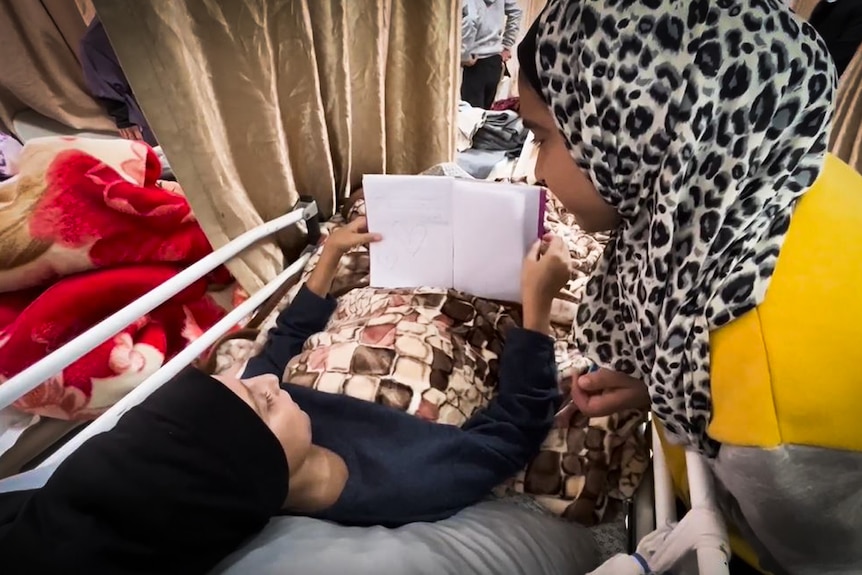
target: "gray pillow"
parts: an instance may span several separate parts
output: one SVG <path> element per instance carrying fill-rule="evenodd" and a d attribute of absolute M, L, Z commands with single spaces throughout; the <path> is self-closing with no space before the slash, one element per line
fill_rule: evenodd
<path fill-rule="evenodd" d="M 592 534 L 586 529 L 508 502 L 488 501 L 471 507 L 449 519 L 435 523 L 415 523 L 397 529 L 345 527 L 319 520 L 301 517 L 281 517 L 273 519 L 264 531 L 227 559 L 214 571 L 213 575 L 483 575 L 583 575 L 598 565 L 598 554 Z"/>

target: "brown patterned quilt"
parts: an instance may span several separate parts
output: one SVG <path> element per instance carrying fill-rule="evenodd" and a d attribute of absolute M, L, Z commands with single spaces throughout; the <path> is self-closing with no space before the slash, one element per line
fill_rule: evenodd
<path fill-rule="evenodd" d="M 388 290 L 368 288 L 369 262 L 367 247 L 348 253 L 341 262 L 332 292 L 338 299 L 337 308 L 325 330 L 309 338 L 302 353 L 289 362 L 283 379 L 330 393 L 344 394 L 390 406 L 440 424 L 459 425 L 487 403 L 496 387 L 498 359 L 509 328 L 521 322 L 519 306 L 505 305 L 444 289 Z M 553 513 L 589 526 L 601 521 L 610 501 L 631 497 L 647 467 L 648 453 L 635 428 L 643 421 L 643 413 L 629 413 L 591 420 L 577 415 L 551 431 L 539 454 L 524 471 L 497 491 L 501 495 L 512 492 L 529 494 Z M 600 254 L 603 239 L 581 233 L 555 199 L 548 197 L 547 227 L 567 240 L 577 265 L 567 291 L 555 304 L 553 317 L 561 382 L 564 388 L 570 374 L 587 366 L 571 339 L 575 308 L 588 274 Z M 319 249 L 307 266 L 300 280 L 262 325 L 261 333 L 252 348 L 255 352 L 263 342 L 278 313 L 290 301 L 317 261 Z M 359 195 L 343 215 L 338 215 L 324 226 L 324 234 L 364 212 L 364 203 Z"/>

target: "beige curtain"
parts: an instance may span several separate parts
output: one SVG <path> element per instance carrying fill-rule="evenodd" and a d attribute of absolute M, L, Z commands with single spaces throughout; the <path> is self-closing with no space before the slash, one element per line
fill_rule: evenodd
<path fill-rule="evenodd" d="M 837 156 L 862 173 L 862 117 L 862 48 L 860 48 L 841 78 L 839 85 L 835 115 L 830 143 L 830 150 Z"/>
<path fill-rule="evenodd" d="M 212 244 L 218 247 L 254 226 L 288 212 L 301 194 L 313 196 L 327 217 L 360 181 L 363 172 L 413 173 L 453 157 L 460 14 L 457 0 L 148 0 L 94 0 L 95 5 L 139 101 Z M 246 289 L 255 290 L 282 268 L 282 250 L 269 243 L 232 262 L 230 269 Z M 290 233 L 278 239 L 291 257 L 299 239 Z"/>
<path fill-rule="evenodd" d="M 89 94 L 85 86 L 77 53 L 78 45 L 87 26 L 81 11 L 91 9 L 87 0 L 0 0 L 0 56 L 2 60 L 0 78 L 0 130 L 14 134 L 12 120 L 18 113 L 30 109 L 72 128 L 95 131 L 115 129 L 112 123 Z"/>
<path fill-rule="evenodd" d="M 791 0 L 791 6 L 801 18 L 807 19 L 810 17 L 815 7 L 819 4 L 820 0 Z"/>
<path fill-rule="evenodd" d="M 521 33 L 521 37 L 526 34 L 526 32 L 539 15 L 546 5 L 548 0 L 518 0 L 518 2 L 523 11 L 524 17 Z"/>

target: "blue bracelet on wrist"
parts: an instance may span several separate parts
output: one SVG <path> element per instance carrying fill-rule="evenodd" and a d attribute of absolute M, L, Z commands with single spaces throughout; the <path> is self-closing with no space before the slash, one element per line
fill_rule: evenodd
<path fill-rule="evenodd" d="M 640 565 L 642 569 L 644 574 L 647 575 L 651 574 L 652 572 L 646 560 L 643 556 L 636 552 L 631 555 Z"/>

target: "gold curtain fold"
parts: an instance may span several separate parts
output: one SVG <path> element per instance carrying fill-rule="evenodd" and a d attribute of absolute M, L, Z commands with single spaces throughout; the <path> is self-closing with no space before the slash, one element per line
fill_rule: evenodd
<path fill-rule="evenodd" d="M 523 11 L 523 22 L 521 32 L 521 37 L 524 36 L 529 28 L 538 17 L 546 5 L 548 0 L 519 0 L 518 2 Z"/>
<path fill-rule="evenodd" d="M 144 113 L 165 151 L 199 221 L 213 245 L 219 247 L 241 233 L 289 211 L 300 195 L 313 195 L 326 218 L 360 181 L 364 172 L 414 173 L 453 157 L 459 47 L 458 0 L 185 0 L 94 0 L 95 5 Z M 283 251 L 292 257 L 302 239 L 289 233 L 244 254 L 228 266 L 246 290 L 256 290 L 283 267 Z"/>
<path fill-rule="evenodd" d="M 808 19 L 817 5 L 822 0 L 793 0 L 790 5 L 801 18 Z"/>

